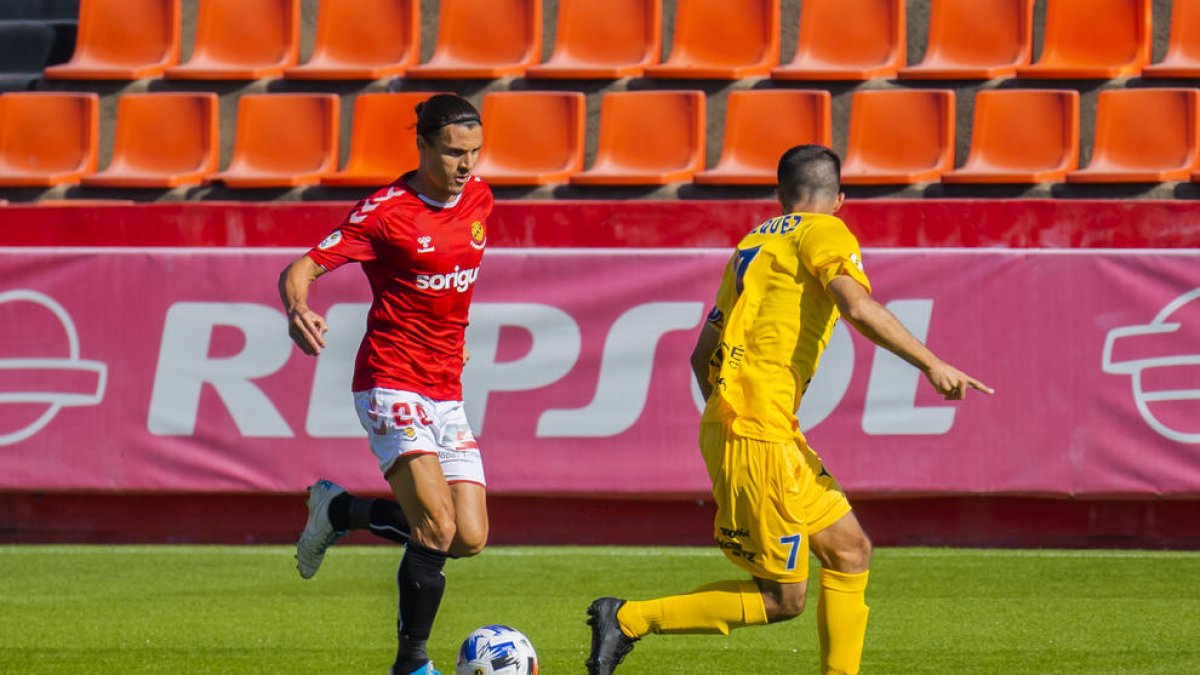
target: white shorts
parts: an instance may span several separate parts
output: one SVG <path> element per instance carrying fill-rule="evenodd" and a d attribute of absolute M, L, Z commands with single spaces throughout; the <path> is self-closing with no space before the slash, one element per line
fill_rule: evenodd
<path fill-rule="evenodd" d="M 410 391 L 377 388 L 354 393 L 355 408 L 361 424 L 368 434 L 371 449 L 377 458 L 382 472 L 386 473 L 401 456 L 422 454 L 437 455 L 448 483 L 468 482 L 486 485 L 480 451 L 469 425 L 461 401 L 436 401 Z"/>

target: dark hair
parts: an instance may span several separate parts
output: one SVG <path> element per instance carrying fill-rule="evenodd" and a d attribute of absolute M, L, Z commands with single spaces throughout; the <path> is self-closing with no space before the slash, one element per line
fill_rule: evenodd
<path fill-rule="evenodd" d="M 481 121 L 478 111 L 467 99 L 454 94 L 438 94 L 416 105 L 415 109 L 417 116 L 416 130 L 419 135 L 426 137 L 444 127 L 453 124 L 480 125 Z"/>
<path fill-rule="evenodd" d="M 779 161 L 777 172 L 777 179 L 781 195 L 786 201 L 797 202 L 805 202 L 817 198 L 835 198 L 840 191 L 841 160 L 833 150 L 821 145 L 798 145 L 784 152 Z"/>

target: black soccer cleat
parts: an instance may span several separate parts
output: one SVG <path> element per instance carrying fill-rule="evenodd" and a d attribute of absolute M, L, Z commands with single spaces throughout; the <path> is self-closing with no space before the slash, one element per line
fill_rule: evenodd
<path fill-rule="evenodd" d="M 587 611 L 590 616 L 588 620 L 592 632 L 591 651 L 586 663 L 589 675 L 610 675 L 633 648 L 637 639 L 626 636 L 619 626 L 616 614 L 626 601 L 612 597 L 603 597 L 592 602 Z"/>

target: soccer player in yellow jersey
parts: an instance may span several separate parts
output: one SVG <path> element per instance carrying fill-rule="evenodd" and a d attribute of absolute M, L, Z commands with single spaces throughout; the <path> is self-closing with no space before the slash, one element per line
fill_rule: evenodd
<path fill-rule="evenodd" d="M 714 307 L 693 351 L 691 365 L 707 403 L 700 428 L 700 446 L 712 483 L 716 509 L 714 539 L 729 560 L 750 574 L 751 579 L 714 582 L 685 594 L 644 601 L 599 598 L 588 609 L 593 638 L 587 664 L 589 675 L 611 674 L 640 638 L 652 633 L 728 633 L 731 628 L 782 621 L 797 617 L 805 607 L 810 549 L 821 563 L 818 621 L 822 673 L 857 674 L 869 615 L 864 599 L 872 546 L 838 483 L 800 433 L 796 412 L 839 316 L 872 341 L 892 351 L 923 372 L 932 386 L 948 400 L 963 399 L 970 388 L 990 394 L 992 389 L 938 358 L 909 332 L 888 310 L 871 298 L 858 241 L 836 214 L 845 199 L 840 190 L 840 158 L 826 147 L 807 145 L 790 149 L 780 158 L 777 193 L 784 213 L 754 228 L 741 240 L 725 270 Z"/>

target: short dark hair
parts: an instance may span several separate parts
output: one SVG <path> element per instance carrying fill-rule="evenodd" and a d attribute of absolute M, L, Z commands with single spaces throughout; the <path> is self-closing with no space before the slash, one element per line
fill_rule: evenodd
<path fill-rule="evenodd" d="M 481 119 L 478 111 L 466 98 L 453 94 L 437 94 L 416 105 L 415 109 L 417 116 L 416 130 L 419 135 L 427 138 L 443 127 L 454 124 L 481 125 Z"/>
<path fill-rule="evenodd" d="M 778 163 L 777 176 L 780 193 L 785 200 L 793 202 L 805 202 L 815 198 L 835 198 L 840 191 L 841 160 L 837 154 L 828 147 L 813 144 L 794 146 L 783 153 Z"/>

